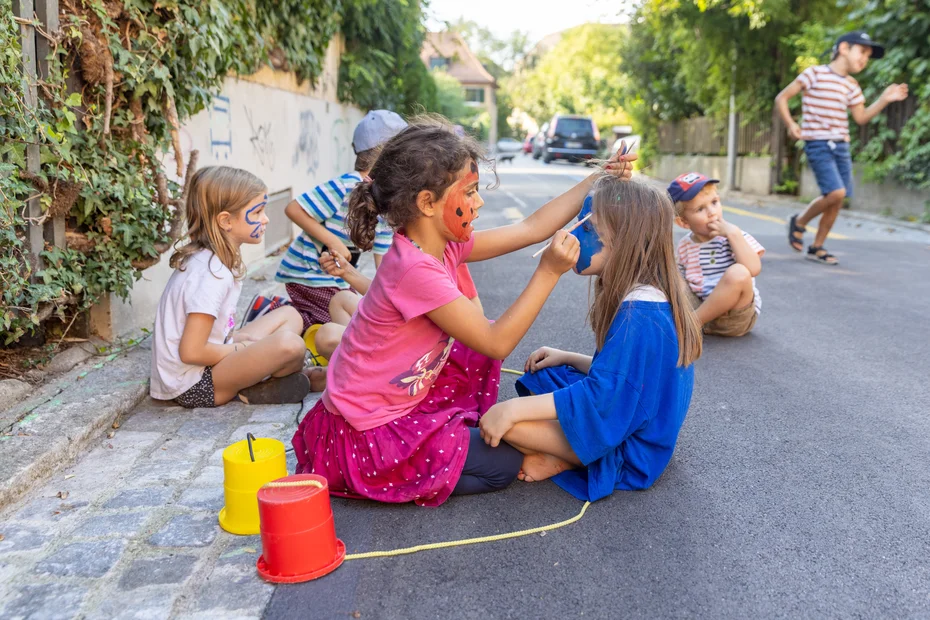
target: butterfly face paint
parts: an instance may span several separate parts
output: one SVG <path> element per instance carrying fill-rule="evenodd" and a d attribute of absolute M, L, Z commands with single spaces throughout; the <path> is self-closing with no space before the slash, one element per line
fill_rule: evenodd
<path fill-rule="evenodd" d="M 483 203 L 475 190 L 474 194 L 470 186 L 478 182 L 478 171 L 477 164 L 472 160 L 468 172 L 458 181 L 449 188 L 445 202 L 443 214 L 443 221 L 453 237 L 462 242 L 467 241 L 474 229 L 472 223 L 477 217 L 477 210 Z"/>
<path fill-rule="evenodd" d="M 581 275 L 589 275 L 584 273 L 591 267 L 592 259 L 603 250 L 603 245 L 597 233 L 592 221 L 590 219 L 570 233 L 580 241 L 580 253 L 579 258 L 574 268 L 575 272 Z M 584 200 L 582 209 L 578 216 L 578 220 L 584 219 L 592 212 L 593 198 L 590 194 Z"/>
<path fill-rule="evenodd" d="M 267 203 L 267 193 L 261 202 L 248 209 L 245 215 L 245 222 L 249 225 L 254 227 L 250 233 L 250 237 L 254 239 L 260 239 L 263 233 L 263 225 L 261 221 L 261 218 L 253 220 L 252 218 L 254 213 L 264 208 Z"/>

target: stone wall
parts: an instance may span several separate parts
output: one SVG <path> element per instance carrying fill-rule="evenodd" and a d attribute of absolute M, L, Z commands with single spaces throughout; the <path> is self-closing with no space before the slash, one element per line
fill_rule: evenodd
<path fill-rule="evenodd" d="M 671 155 L 665 154 L 657 157 L 650 175 L 662 180 L 670 181 L 684 172 L 699 172 L 722 181 L 722 185 L 726 186 L 727 160 L 726 156 L 694 155 Z M 742 156 L 737 159 L 735 188 L 744 192 L 759 194 L 768 194 L 771 162 L 771 156 L 755 157 Z"/>

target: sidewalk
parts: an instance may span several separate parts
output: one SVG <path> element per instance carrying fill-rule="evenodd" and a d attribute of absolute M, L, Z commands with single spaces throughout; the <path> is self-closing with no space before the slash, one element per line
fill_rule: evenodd
<path fill-rule="evenodd" d="M 151 340 L 147 340 L 97 369 L 79 367 L 70 372 L 71 382 L 40 404 L 32 400 L 18 407 L 27 409 L 0 444 L 0 617 L 86 618 L 243 617 L 259 617 L 274 589 L 257 576 L 254 565 L 262 546 L 259 536 L 234 537 L 219 529 L 216 515 L 223 504 L 222 450 L 247 435 L 280 439 L 289 448 L 298 415 L 314 404 L 318 395 L 311 395 L 302 405 L 248 406 L 235 402 L 213 409 L 190 410 L 147 398 Z M 244 283 L 237 318 L 255 294 L 283 294 L 283 287 L 272 279 L 279 258 L 271 256 L 255 268 Z M 294 471 L 294 455 L 288 452 L 288 471 Z"/>

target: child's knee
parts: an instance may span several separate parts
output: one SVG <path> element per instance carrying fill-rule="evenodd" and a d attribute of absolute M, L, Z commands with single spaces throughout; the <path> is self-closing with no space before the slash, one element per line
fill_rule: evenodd
<path fill-rule="evenodd" d="M 303 319 L 295 307 L 291 305 L 286 305 L 276 309 L 272 312 L 280 313 L 286 324 L 293 329 L 290 330 L 296 333 L 301 332 L 303 327 Z"/>
<path fill-rule="evenodd" d="M 840 188 L 830 192 L 826 195 L 826 199 L 832 203 L 841 205 L 846 196 L 846 192 L 845 188 Z"/>
<path fill-rule="evenodd" d="M 344 332 L 344 327 L 333 323 L 327 323 L 318 330 L 315 336 L 315 343 L 317 351 L 326 357 L 329 357 L 338 345 Z"/>
<path fill-rule="evenodd" d="M 287 331 L 280 331 L 268 337 L 275 339 L 275 347 L 281 356 L 289 362 L 293 362 L 304 358 L 306 350 L 305 344 L 303 339 L 298 333 Z"/>
<path fill-rule="evenodd" d="M 330 301 L 328 309 L 331 315 L 340 310 L 343 310 L 350 314 L 354 312 L 358 302 L 358 295 L 351 291 L 345 290 L 335 294 Z"/>
<path fill-rule="evenodd" d="M 752 276 L 747 267 L 741 264 L 735 264 L 726 269 L 721 281 L 726 281 L 728 284 L 738 286 L 751 286 L 752 280 Z"/>

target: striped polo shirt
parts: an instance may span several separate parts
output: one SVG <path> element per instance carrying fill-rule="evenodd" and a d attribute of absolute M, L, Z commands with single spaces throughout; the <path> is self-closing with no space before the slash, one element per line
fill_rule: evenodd
<path fill-rule="evenodd" d="M 677 263 L 691 290 L 702 300 L 710 294 L 721 280 L 725 270 L 736 263 L 729 240 L 722 235 L 703 243 L 696 243 L 688 232 L 680 241 L 677 247 Z M 751 248 L 762 256 L 765 250 L 754 237 L 744 231 L 741 233 Z M 757 314 L 761 314 L 761 298 L 753 277 L 754 307 Z"/>
<path fill-rule="evenodd" d="M 801 139 L 807 141 L 824 140 L 849 141 L 848 109 L 866 101 L 857 81 L 850 76 L 842 76 L 835 72 L 827 64 L 808 68 L 796 78 L 802 89 L 802 112 Z"/>
<path fill-rule="evenodd" d="M 300 195 L 296 200 L 306 213 L 324 225 L 326 229 L 335 234 L 350 250 L 355 248 L 345 227 L 345 222 L 348 211 L 348 195 L 355 186 L 363 180 L 359 172 L 351 172 L 321 184 L 309 191 Z M 320 264 L 320 256 L 323 251 L 323 244 L 302 231 L 300 235 L 292 242 L 282 259 L 275 277 L 278 282 L 294 283 L 315 288 L 330 287 L 349 289 L 349 284 L 342 279 L 327 274 Z M 383 256 L 390 248 L 394 232 L 385 224 L 379 221 L 374 242 L 373 253 Z"/>

